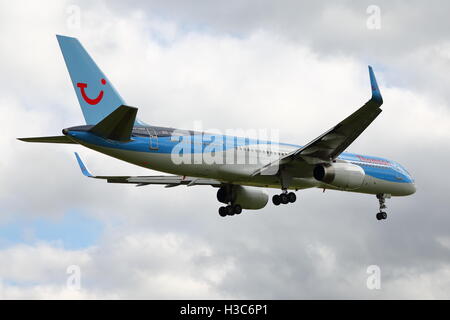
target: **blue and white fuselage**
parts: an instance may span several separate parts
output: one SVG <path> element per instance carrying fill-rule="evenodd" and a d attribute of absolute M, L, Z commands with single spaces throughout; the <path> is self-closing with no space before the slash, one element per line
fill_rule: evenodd
<path fill-rule="evenodd" d="M 225 183 L 238 183 L 242 185 L 275 188 L 280 188 L 280 182 L 277 176 L 270 175 L 250 176 L 253 172 L 276 157 L 286 155 L 302 147 L 298 145 L 256 140 L 247 138 L 226 136 L 168 128 L 139 126 L 134 128 L 131 141 L 123 143 L 103 138 L 89 132 L 90 125 L 65 129 L 66 135 L 77 142 L 91 149 L 139 166 L 172 174 L 216 179 Z M 378 157 L 343 152 L 337 157 L 336 162 L 350 163 L 361 167 L 365 175 L 363 183 L 358 187 L 353 189 L 341 188 L 318 181 L 312 176 L 312 170 L 307 171 L 303 176 L 293 177 L 288 189 L 295 190 L 316 187 L 326 189 L 333 189 L 373 194 L 385 193 L 394 196 L 405 196 L 415 193 L 415 182 L 405 168 L 396 162 Z M 182 140 L 186 141 L 182 147 L 184 162 L 177 163 L 173 158 L 179 156 L 180 144 Z M 185 136 L 176 135 L 181 139 L 173 139 L 172 132 L 186 132 Z M 233 157 L 237 157 L 230 163 L 225 162 Z M 213 144 L 213 152 L 207 152 Z M 195 141 L 201 141 L 200 147 Z M 216 161 L 206 161 L 212 158 Z M 195 158 L 201 160 L 196 163 Z"/>

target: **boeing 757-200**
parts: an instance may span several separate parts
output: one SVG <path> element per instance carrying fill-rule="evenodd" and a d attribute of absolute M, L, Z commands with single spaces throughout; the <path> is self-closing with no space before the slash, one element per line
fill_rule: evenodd
<path fill-rule="evenodd" d="M 126 183 L 140 186 L 158 184 L 168 187 L 180 186 L 210 185 L 217 188 L 217 200 L 225 205 L 219 208 L 220 217 L 239 215 L 243 209 L 257 210 L 266 206 L 269 196 L 262 188 L 277 188 L 282 192 L 273 196 L 272 201 L 275 206 L 296 202 L 296 191 L 308 188 L 330 189 L 376 195 L 379 202 L 379 212 L 375 215 L 378 220 L 387 219 L 385 199 L 394 196 L 408 196 L 416 191 L 414 181 L 409 173 L 397 162 L 379 157 L 343 152 L 372 122 L 381 113 L 382 97 L 373 70 L 369 65 L 369 73 L 372 95 L 369 101 L 345 119 L 306 145 L 296 145 L 260 139 L 162 127 L 147 124 L 136 118 L 138 109 L 127 105 L 77 39 L 58 35 L 57 38 L 79 102 L 87 124 L 63 129 L 61 136 L 23 138 L 19 140 L 30 142 L 78 144 L 121 160 L 143 167 L 171 174 L 156 176 L 95 176 L 90 173 L 76 152 L 76 158 L 83 174 L 90 178 L 103 179 L 111 183 Z"/>

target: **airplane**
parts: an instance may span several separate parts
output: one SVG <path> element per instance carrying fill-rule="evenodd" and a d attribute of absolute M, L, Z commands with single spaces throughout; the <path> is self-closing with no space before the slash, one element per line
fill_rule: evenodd
<path fill-rule="evenodd" d="M 273 195 L 272 201 L 275 206 L 294 203 L 297 197 L 295 191 L 310 188 L 318 188 L 375 195 L 379 203 L 379 210 L 376 214 L 377 221 L 387 219 L 385 200 L 393 196 L 406 196 L 416 193 L 415 181 L 405 168 L 398 163 L 384 158 L 345 152 L 348 147 L 374 120 L 382 111 L 380 107 L 383 101 L 372 67 L 368 67 L 372 96 L 365 104 L 349 116 L 307 144 L 297 145 L 268 140 L 209 133 L 201 131 L 185 130 L 149 125 L 137 118 L 137 108 L 127 105 L 108 79 L 77 39 L 72 37 L 57 35 L 57 39 L 83 114 L 87 124 L 62 129 L 63 135 L 42 137 L 17 138 L 22 141 L 48 143 L 77 144 L 138 166 L 170 174 L 155 176 L 98 176 L 91 174 L 76 152 L 76 159 L 83 174 L 90 178 L 103 179 L 110 183 L 133 184 L 137 186 L 162 185 L 166 187 L 208 185 L 217 188 L 217 200 L 226 205 L 219 207 L 219 215 L 223 217 L 241 214 L 243 209 L 254 210 L 263 209 L 270 199 L 264 188 L 280 189 L 282 193 Z"/>

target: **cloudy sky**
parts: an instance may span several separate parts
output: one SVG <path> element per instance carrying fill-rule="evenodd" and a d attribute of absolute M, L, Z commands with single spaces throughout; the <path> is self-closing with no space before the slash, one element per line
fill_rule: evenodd
<path fill-rule="evenodd" d="M 0 175 L 0 298 L 187 298 L 287 298 L 370 298 L 450 298 L 450 226 L 447 159 L 450 155 L 450 45 L 447 1 L 332 1 L 127 1 L 0 1 L 0 112 L 1 142 Z M 23 136 L 58 135 L 62 128 L 85 123 L 54 34 L 78 37 L 128 103 L 139 108 L 139 118 L 155 125 L 190 128 L 200 121 L 205 129 L 278 129 L 282 141 L 303 145 L 360 107 L 369 97 L 367 64 L 374 66 L 385 101 L 382 114 L 348 150 L 397 160 L 415 176 L 418 192 L 410 197 L 388 199 L 388 220 L 380 222 L 374 218 L 379 206 L 375 196 L 316 190 L 298 191 L 295 205 L 276 207 L 270 204 L 262 210 L 224 219 L 217 215 L 216 190 L 210 187 L 175 188 L 165 189 L 159 186 L 135 187 L 88 180 L 80 174 L 72 152 L 78 151 L 95 174 L 149 175 L 154 173 L 77 146 L 27 144 L 14 139 Z M 369 291 L 367 268 L 373 264 L 381 269 L 381 289 Z M 81 273 L 81 288 L 66 285 L 73 266 Z"/>

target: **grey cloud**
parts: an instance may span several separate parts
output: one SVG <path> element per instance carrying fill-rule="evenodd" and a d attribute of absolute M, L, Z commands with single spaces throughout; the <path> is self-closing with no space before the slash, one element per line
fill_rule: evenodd
<path fill-rule="evenodd" d="M 390 78 L 395 84 L 427 92 L 436 92 L 442 96 L 447 104 L 450 98 L 447 89 L 450 85 L 446 70 L 449 65 L 448 33 L 449 25 L 447 14 L 450 4 L 445 1 L 435 1 L 431 3 L 420 1 L 369 1 L 342 1 L 338 2 L 324 1 L 305 2 L 295 1 L 229 1 L 220 3 L 207 1 L 186 2 L 174 1 L 137 1 L 132 8 L 122 1 L 117 1 L 111 6 L 118 12 L 123 12 L 142 9 L 147 15 L 148 19 L 159 18 L 177 21 L 185 31 L 205 30 L 212 33 L 233 35 L 240 37 L 262 30 L 274 33 L 278 36 L 312 48 L 319 54 L 324 56 L 349 55 L 357 57 L 364 64 L 375 64 L 388 70 Z M 381 30 L 370 30 L 365 26 L 369 15 L 366 11 L 369 5 L 377 5 L 381 11 Z M 443 54 L 440 49 L 442 45 L 446 46 Z"/>

